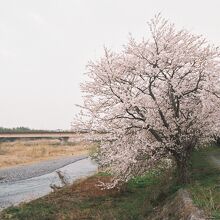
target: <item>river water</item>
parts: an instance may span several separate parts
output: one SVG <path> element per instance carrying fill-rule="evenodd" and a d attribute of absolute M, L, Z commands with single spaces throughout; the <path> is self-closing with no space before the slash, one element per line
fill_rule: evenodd
<path fill-rule="evenodd" d="M 49 185 L 54 184 L 57 186 L 61 186 L 62 184 L 60 179 L 56 171 L 60 170 L 63 175 L 68 178 L 69 182 L 72 182 L 82 177 L 91 175 L 97 171 L 97 165 L 88 158 L 86 158 L 75 162 L 59 169 L 51 173 L 50 173 L 36 177 L 31 178 L 24 180 L 17 181 L 13 183 L 0 183 L 0 210 L 13 205 L 17 205 L 22 202 L 27 202 L 32 200 L 43 196 L 53 191 Z"/>

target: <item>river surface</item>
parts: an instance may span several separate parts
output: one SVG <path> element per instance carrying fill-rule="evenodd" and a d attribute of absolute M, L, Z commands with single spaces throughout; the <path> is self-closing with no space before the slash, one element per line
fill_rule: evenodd
<path fill-rule="evenodd" d="M 43 175 L 30 178 L 9 183 L 8 182 L 4 183 L 0 183 L 0 210 L 13 205 L 17 205 L 22 202 L 27 202 L 32 200 L 43 196 L 53 191 L 50 185 L 62 186 L 62 184 L 60 179 L 56 171 L 60 171 L 66 177 L 70 183 L 79 178 L 91 175 L 97 171 L 97 165 L 88 158 L 84 158 L 54 171 Z"/>

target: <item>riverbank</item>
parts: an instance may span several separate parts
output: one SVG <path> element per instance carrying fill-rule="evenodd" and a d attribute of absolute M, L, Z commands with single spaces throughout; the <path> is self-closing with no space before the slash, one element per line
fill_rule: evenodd
<path fill-rule="evenodd" d="M 84 180 L 79 181 L 70 186 L 64 188 L 48 195 L 44 197 L 20 206 L 7 209 L 0 216 L 1 219 L 44 220 L 49 219 L 53 220 L 68 219 L 127 219 L 125 220 L 134 219 L 140 219 L 146 216 L 153 211 L 154 207 L 167 197 L 171 193 L 173 193 L 176 189 L 172 187 L 172 179 L 167 177 L 171 177 L 172 175 L 169 170 L 161 169 L 155 169 L 146 174 L 145 176 L 136 178 L 128 183 L 125 191 L 119 192 L 116 190 L 102 190 L 98 185 L 100 181 L 105 182 L 109 181 L 112 177 L 104 173 L 100 173 Z"/>
<path fill-rule="evenodd" d="M 220 175 L 220 171 L 214 162 L 210 158 L 211 155 L 216 155 L 220 150 L 219 148 L 212 148 L 194 153 L 192 160 L 192 183 L 186 186 L 180 186 L 175 184 L 175 175 L 172 170 L 158 169 L 152 170 L 142 177 L 136 178 L 128 182 L 126 189 L 122 193 L 115 190 L 102 190 L 96 185 L 101 181 L 109 181 L 111 177 L 103 173 L 98 174 L 73 184 L 49 195 L 18 207 L 14 207 L 7 209 L 0 214 L 0 219 L 35 220 L 44 220 L 49 219 L 53 220 L 68 219 L 122 219 L 131 220 L 145 219 L 151 214 L 155 212 L 158 208 L 166 203 L 166 201 L 172 199 L 178 189 L 183 188 L 187 189 L 191 194 L 194 203 L 199 207 L 205 210 L 206 214 L 214 219 L 219 219 L 220 207 L 220 193 L 219 189 Z"/>

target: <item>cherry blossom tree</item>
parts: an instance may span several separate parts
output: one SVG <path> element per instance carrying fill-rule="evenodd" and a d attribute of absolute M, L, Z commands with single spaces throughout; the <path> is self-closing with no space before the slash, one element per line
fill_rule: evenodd
<path fill-rule="evenodd" d="M 145 172 L 167 158 L 173 158 L 176 164 L 179 181 L 187 184 L 189 180 L 189 160 L 192 152 L 195 148 L 204 147 L 219 130 L 220 112 L 220 71 L 220 59 L 218 48 L 208 44 L 206 40 L 201 36 L 194 35 L 186 30 L 177 30 L 174 24 L 170 23 L 157 14 L 148 24 L 150 36 L 148 40 L 144 39 L 140 42 L 136 42 L 132 37 L 121 52 L 115 53 L 105 48 L 105 54 L 99 61 L 88 63 L 88 81 L 82 85 L 82 90 L 85 94 L 80 121 L 76 124 L 92 131 L 104 132 L 99 151 L 98 160 L 100 165 L 114 174 L 115 178 L 111 186 L 115 186 Z"/>

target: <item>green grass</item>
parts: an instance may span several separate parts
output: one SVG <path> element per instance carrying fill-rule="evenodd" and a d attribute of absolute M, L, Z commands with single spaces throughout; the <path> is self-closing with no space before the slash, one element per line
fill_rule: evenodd
<path fill-rule="evenodd" d="M 220 168 L 215 165 L 211 160 L 210 156 L 215 155 L 220 155 L 220 148 L 214 147 L 210 147 L 210 148 L 202 150 L 198 152 L 194 152 L 192 158 L 192 180 L 191 184 L 187 187 L 190 191 L 192 195 L 193 200 L 196 205 L 204 210 L 210 215 L 212 219 L 220 219 Z"/>
<path fill-rule="evenodd" d="M 167 194 L 169 193 L 167 180 L 160 170 L 159 170 L 149 172 L 145 175 L 140 177 L 134 178 L 128 182 L 126 189 L 123 193 L 117 194 L 117 196 L 112 197 L 108 197 L 100 200 L 99 207 L 101 215 L 101 219 L 109 219 L 110 216 L 112 216 L 112 219 L 144 219 L 144 217 L 148 215 L 159 202 L 162 199 L 166 198 Z M 94 201 L 92 198 L 91 201 L 90 208 Z M 94 212 L 98 212 L 95 209 Z M 95 205 L 97 202 L 96 198 Z"/>
<path fill-rule="evenodd" d="M 51 204 L 46 204 L 39 201 L 36 202 L 32 204 L 31 202 L 28 206 L 24 207 L 22 206 L 18 208 L 19 207 L 12 207 L 8 209 L 7 213 L 5 213 L 4 217 L 1 218 L 6 219 L 21 219 L 26 220 L 33 219 L 51 219 L 47 217 L 56 212 L 55 207 Z"/>

